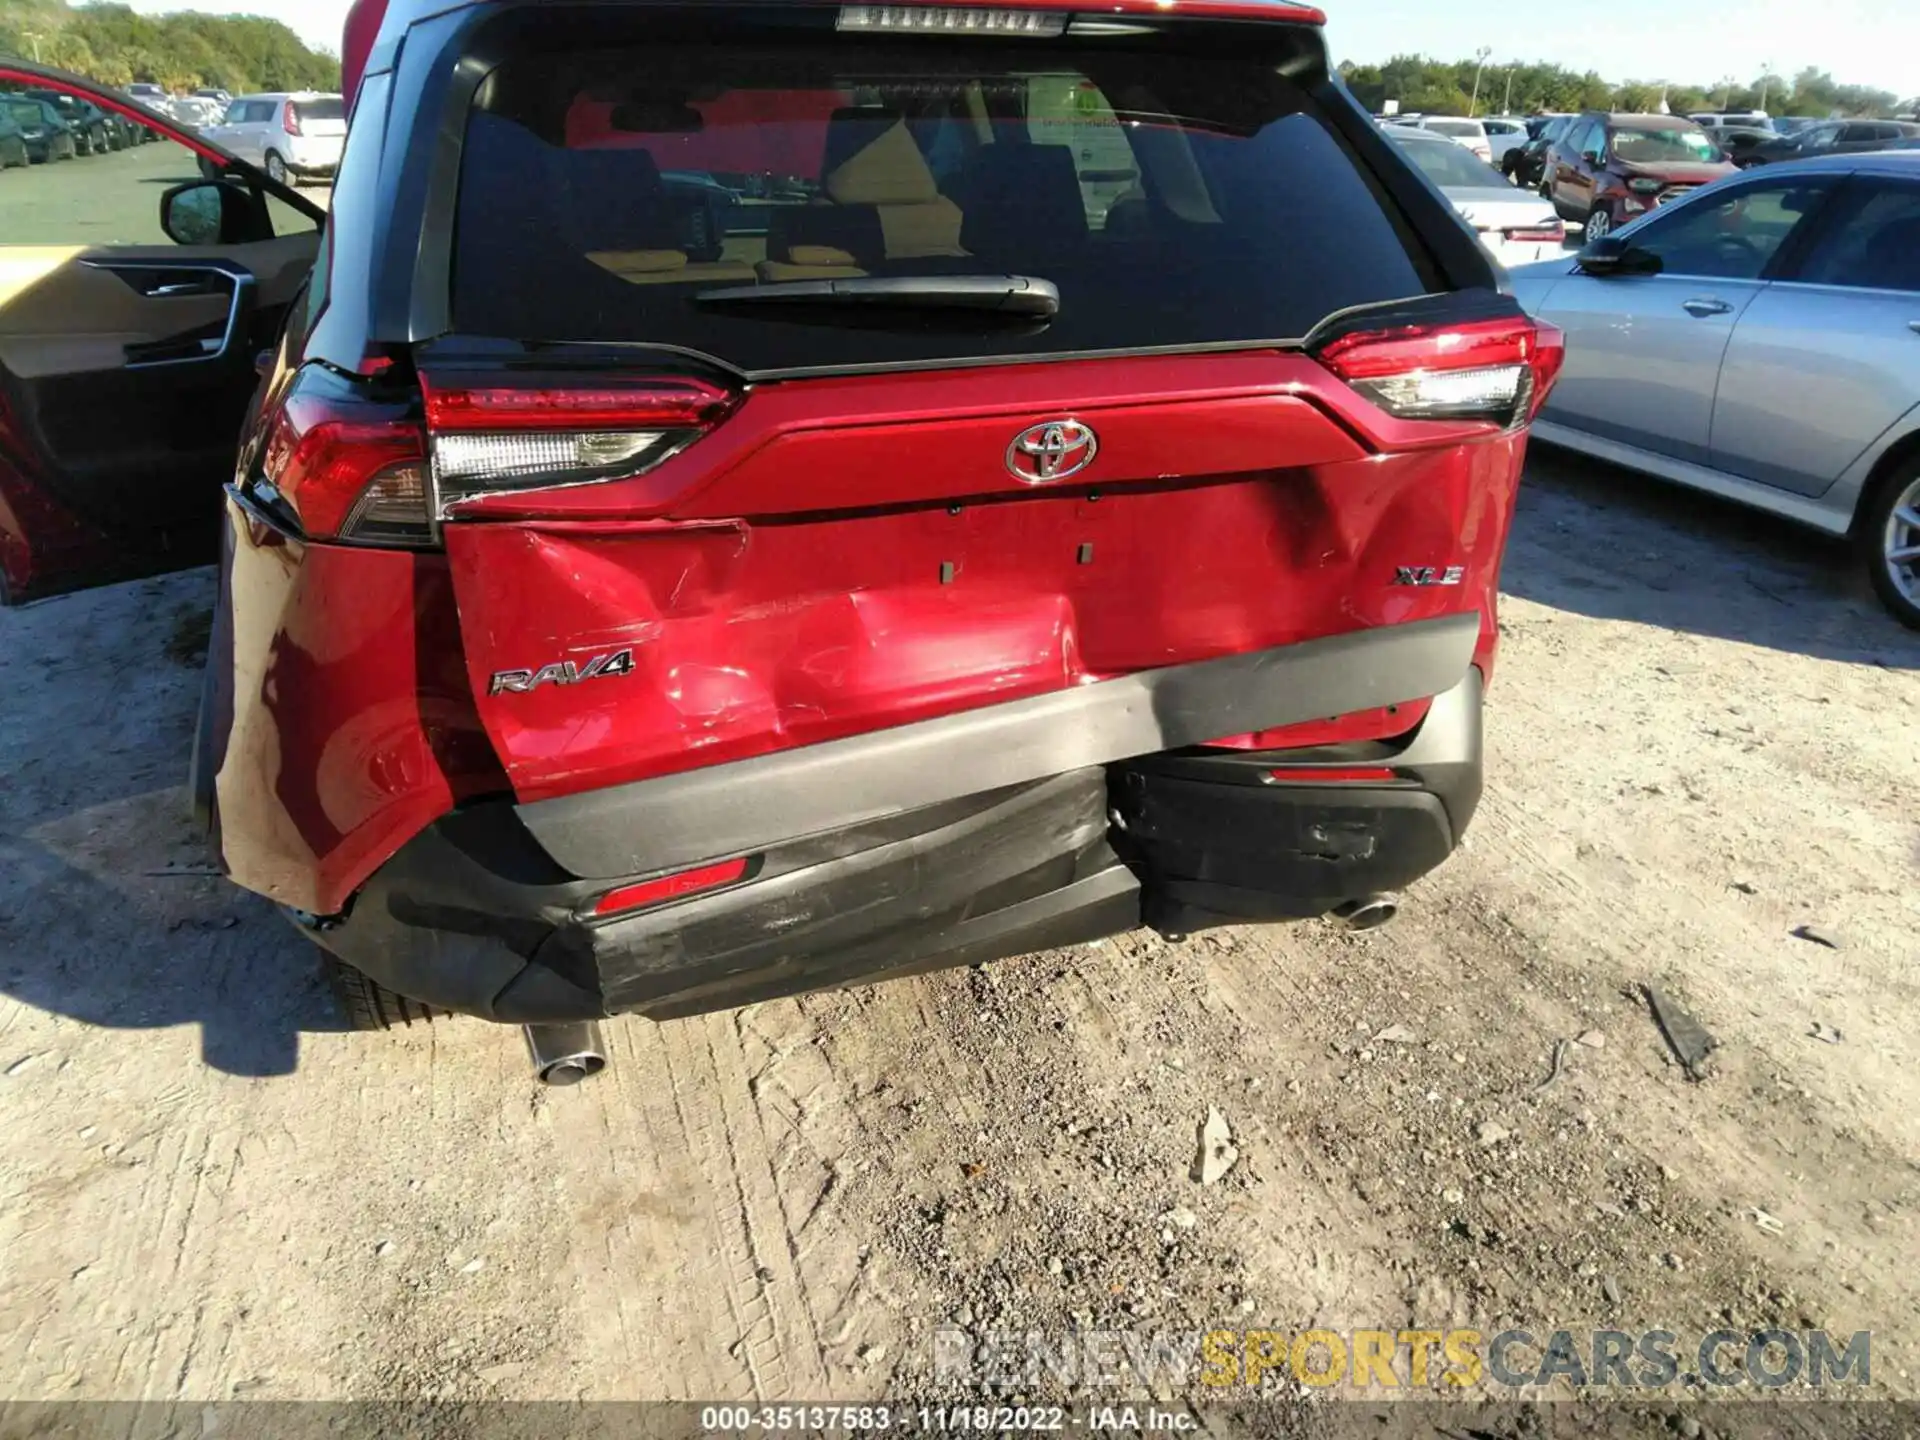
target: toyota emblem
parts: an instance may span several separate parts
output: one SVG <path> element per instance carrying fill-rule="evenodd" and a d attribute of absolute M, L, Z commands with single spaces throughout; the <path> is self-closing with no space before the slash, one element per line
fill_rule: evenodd
<path fill-rule="evenodd" d="M 1093 462 L 1098 452 L 1098 439 L 1091 428 L 1076 420 L 1067 419 L 1046 422 L 1029 427 L 1014 438 L 1006 453 L 1006 468 L 1017 480 L 1030 485 L 1051 483 L 1082 472 Z"/>

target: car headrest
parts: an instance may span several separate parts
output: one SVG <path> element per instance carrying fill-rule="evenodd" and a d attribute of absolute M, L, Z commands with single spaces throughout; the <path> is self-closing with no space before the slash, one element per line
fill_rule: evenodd
<path fill-rule="evenodd" d="M 827 157 L 846 155 L 827 170 L 824 189 L 834 203 L 878 205 L 925 204 L 940 198 L 935 176 L 904 122 L 895 116 L 883 124 L 877 117 L 889 112 L 860 111 L 836 111 L 828 130 Z"/>
<path fill-rule="evenodd" d="M 872 266 L 885 258 L 884 234 L 877 210 L 871 205 L 799 205 L 773 208 L 769 216 L 767 255 L 773 261 L 800 264 L 841 263 L 819 260 L 819 251 L 830 250 L 852 257 L 848 262 Z M 813 258 L 803 258 L 802 251 L 813 251 Z"/>
<path fill-rule="evenodd" d="M 1047 249 L 1084 242 L 1088 236 L 1088 223 L 1072 150 L 1069 146 L 996 144 L 981 148 L 970 164 L 963 187 L 965 199 L 961 244 L 973 254 L 984 254 L 1015 244 Z"/>
<path fill-rule="evenodd" d="M 1915 277 L 1920 277 L 1920 217 L 1893 221 L 1880 227 L 1866 245 L 1863 258 L 1870 283 L 1883 288 L 1903 288 L 1914 283 Z"/>
<path fill-rule="evenodd" d="M 550 153 L 549 175 L 558 214 L 562 217 L 571 243 L 580 251 L 674 249 L 681 243 L 655 157 L 648 150 L 636 148 L 556 149 Z"/>

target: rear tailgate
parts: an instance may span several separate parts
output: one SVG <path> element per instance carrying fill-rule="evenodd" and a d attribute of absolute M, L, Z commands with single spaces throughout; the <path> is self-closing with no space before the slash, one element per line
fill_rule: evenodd
<path fill-rule="evenodd" d="M 483 86 L 468 126 L 453 261 L 452 333 L 420 349 L 439 515 L 481 718 L 523 801 L 669 774 L 1135 674 L 1473 608 L 1491 587 L 1511 497 L 1515 438 L 1487 416 L 1396 421 L 1303 351 L 1300 341 L 1329 313 L 1414 299 L 1431 325 L 1451 313 L 1417 242 L 1310 98 L 1255 40 L 1294 26 L 1158 27 L 1148 35 L 967 37 L 937 46 L 834 30 L 832 9 L 812 32 L 699 50 L 538 43 Z M 777 287 L 815 279 L 959 275 L 1035 276 L 1059 287 L 1052 322 L 943 310 L 783 303 Z M 696 259 L 660 174 L 706 173 L 736 193 L 720 261 Z M 1222 712 L 1222 734 L 1325 716 L 1303 694 L 1261 717 Z M 713 304 L 706 292 L 760 286 L 768 304 Z M 1393 584 L 1405 565 L 1454 578 L 1431 586 Z"/>

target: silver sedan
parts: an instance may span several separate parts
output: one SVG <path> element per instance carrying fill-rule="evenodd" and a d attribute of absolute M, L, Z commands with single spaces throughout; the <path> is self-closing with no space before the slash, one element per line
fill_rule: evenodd
<path fill-rule="evenodd" d="M 1693 193 L 1599 240 L 1575 258 L 1518 267 L 1511 272 L 1516 295 L 1529 312 L 1567 332 L 1567 361 L 1533 436 L 1752 506 L 1855 541 L 1876 590 L 1895 617 L 1920 629 L 1920 153 L 1890 151 L 1793 162 L 1749 171 Z"/>

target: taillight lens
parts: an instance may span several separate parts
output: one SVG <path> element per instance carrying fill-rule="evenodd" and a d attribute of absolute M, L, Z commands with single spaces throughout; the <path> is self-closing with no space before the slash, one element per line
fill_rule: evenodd
<path fill-rule="evenodd" d="M 343 393 L 327 393 L 332 383 L 303 375 L 280 403 L 261 457 L 261 478 L 293 513 L 307 536 L 375 544 L 421 545 L 431 543 L 426 445 L 419 424 L 400 407 L 363 401 Z M 301 387 L 316 384 L 323 393 Z"/>
<path fill-rule="evenodd" d="M 1316 352 L 1320 363 L 1396 418 L 1412 420 L 1486 420 L 1508 425 L 1522 424 L 1536 414 L 1564 360 L 1564 338 L 1557 328 L 1522 318 L 1476 322 L 1451 326 L 1407 326 L 1342 334 Z"/>
<path fill-rule="evenodd" d="M 1503 233 L 1507 240 L 1516 243 L 1541 243 L 1564 244 L 1566 237 L 1565 223 L 1556 219 L 1549 222 L 1509 228 Z"/>
<path fill-rule="evenodd" d="M 294 101 L 288 100 L 283 103 L 282 129 L 289 137 L 298 137 L 302 135 L 297 109 Z"/>
<path fill-rule="evenodd" d="M 440 387 L 430 380 L 424 385 L 437 518 L 447 518 L 461 502 L 497 492 L 574 486 L 630 477 L 649 471 L 705 435 L 738 406 L 738 393 L 696 379 L 660 376 L 617 386 L 574 388 Z"/>

